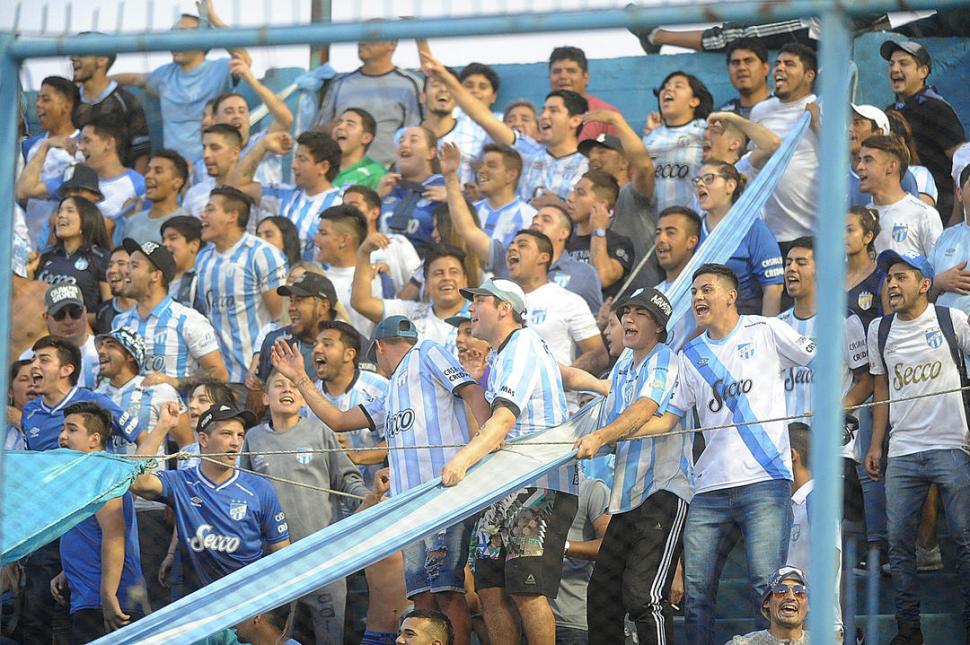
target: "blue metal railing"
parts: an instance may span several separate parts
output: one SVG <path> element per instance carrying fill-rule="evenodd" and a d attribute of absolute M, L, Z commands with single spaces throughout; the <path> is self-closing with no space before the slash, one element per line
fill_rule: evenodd
<path fill-rule="evenodd" d="M 5 225 L 0 228 L 0 309 L 0 364 L 7 365 L 11 285 L 10 262 L 13 192 L 17 135 L 17 81 L 20 62 L 28 58 L 100 53 L 109 50 L 117 53 L 244 46 L 270 46 L 427 37 L 449 37 L 559 31 L 582 31 L 633 26 L 641 27 L 723 21 L 751 21 L 764 22 L 818 15 L 822 18 L 821 67 L 834 73 L 822 73 L 821 97 L 827 107 L 821 134 L 821 163 L 816 246 L 819 290 L 829 295 L 818 302 L 818 354 L 816 359 L 814 439 L 811 458 L 816 482 L 816 513 L 812 520 L 812 556 L 811 584 L 820 598 L 827 597 L 826 589 L 835 589 L 834 535 L 841 508 L 841 472 L 839 451 L 842 420 L 840 383 L 842 319 L 844 310 L 844 236 L 848 159 L 845 141 L 848 106 L 844 74 L 838 72 L 850 58 L 851 38 L 845 22 L 846 15 L 882 11 L 946 8 L 970 4 L 970 0 L 857 0 L 848 5 L 834 0 L 796 0 L 777 2 L 754 2 L 672 5 L 601 10 L 348 23 L 323 23 L 297 26 L 92 36 L 81 39 L 69 37 L 19 39 L 0 33 L 0 152 L 0 195 L 0 202 L 6 209 Z M 814 643 L 830 643 L 834 640 L 832 602 L 814 602 L 810 619 Z M 0 392 L 7 389 L 6 369 L 0 369 Z"/>

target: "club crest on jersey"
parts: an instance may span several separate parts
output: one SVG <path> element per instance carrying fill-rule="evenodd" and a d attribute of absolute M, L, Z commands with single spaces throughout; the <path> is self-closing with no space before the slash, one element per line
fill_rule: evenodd
<path fill-rule="evenodd" d="M 749 359 L 754 356 L 755 352 L 755 347 L 753 343 L 740 343 L 737 348 L 738 354 L 741 359 L 745 360 Z"/>
<path fill-rule="evenodd" d="M 296 456 L 296 460 L 301 464 L 306 465 L 312 461 L 313 457 L 312 453 L 309 452 L 309 448 L 299 448 Z"/>
<path fill-rule="evenodd" d="M 88 268 L 89 264 L 86 258 L 80 257 L 75 261 L 74 266 L 76 270 L 82 271 Z"/>
<path fill-rule="evenodd" d="M 894 224 L 892 231 L 892 237 L 894 241 L 898 242 L 902 242 L 906 240 L 908 236 L 908 226 L 904 224 Z"/>
<path fill-rule="evenodd" d="M 229 515 L 231 519 L 239 521 L 245 518 L 247 510 L 247 502 L 243 501 L 234 501 L 230 503 L 229 510 Z"/>
<path fill-rule="evenodd" d="M 860 309 L 865 310 L 869 310 L 873 304 L 874 294 L 868 291 L 863 291 L 858 294 L 857 303 Z"/>
<path fill-rule="evenodd" d="M 928 346 L 935 349 L 941 346 L 944 340 L 942 333 L 939 329 L 935 329 L 926 332 L 925 336 Z"/>

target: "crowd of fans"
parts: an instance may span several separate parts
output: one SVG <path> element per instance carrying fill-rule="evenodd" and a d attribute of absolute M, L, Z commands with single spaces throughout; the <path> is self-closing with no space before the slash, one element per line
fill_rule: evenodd
<path fill-rule="evenodd" d="M 359 511 L 438 477 L 449 487 L 504 441 L 562 424 L 594 393 L 606 396 L 596 430 L 577 442 L 578 458 L 472 517 L 284 607 L 250 618 L 227 636 L 244 643 L 504 643 L 670 643 L 674 612 L 683 604 L 688 643 L 715 643 L 715 598 L 727 555 L 743 536 L 756 633 L 736 636 L 732 643 L 805 643 L 812 478 L 809 461 L 816 301 L 813 235 L 818 217 L 817 62 L 810 30 L 801 23 L 782 30 L 720 29 L 677 38 L 724 53 L 724 71 L 738 95 L 719 107 L 699 77 L 677 70 L 660 81 L 642 134 L 614 106 L 589 93 L 590 67 L 580 47 L 558 47 L 550 54 L 544 101 L 496 104 L 502 78 L 486 63 L 450 70 L 421 42 L 422 77 L 393 64 L 396 42 L 360 42 L 361 67 L 326 83 L 312 128 L 293 133 L 294 114 L 253 73 L 245 49 L 221 58 L 186 50 L 149 74 L 110 74 L 114 55 L 72 57 L 73 78 L 44 78 L 35 105 L 40 131 L 25 133 L 16 188 L 14 259 L 15 323 L 5 448 L 181 456 L 139 475 L 128 492 L 4 573 L 19 610 L 10 638 L 19 643 L 86 643 Z M 843 442 L 846 518 L 864 524 L 870 560 L 845 566 L 884 567 L 894 587 L 899 644 L 921 643 L 918 572 L 944 568 L 935 532 L 941 506 L 954 544 L 964 620 L 970 626 L 970 486 L 964 357 L 970 350 L 970 147 L 955 109 L 932 88 L 933 60 L 920 42 L 887 38 L 879 49 L 896 102 L 886 107 L 852 104 L 846 152 L 850 159 L 843 398 L 848 408 L 873 399 L 890 403 L 847 412 Z M 665 294 L 717 226 L 735 226 L 732 207 L 806 111 L 812 120 L 763 210 L 727 263 L 704 265 L 691 276 L 692 312 L 676 322 Z M 160 100 L 163 149 L 152 149 L 145 113 L 130 86 Z M 273 123 L 255 133 L 240 85 L 247 85 L 268 110 Z M 207 20 L 183 14 L 176 30 L 223 26 L 210 7 Z M 661 45 L 670 32 L 640 34 L 646 50 Z M 733 428 L 696 434 L 675 430 L 734 424 Z"/>

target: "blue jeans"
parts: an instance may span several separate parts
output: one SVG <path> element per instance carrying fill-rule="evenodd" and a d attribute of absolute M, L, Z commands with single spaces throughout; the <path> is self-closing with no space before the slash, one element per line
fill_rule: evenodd
<path fill-rule="evenodd" d="M 895 594 L 896 617 L 898 622 L 915 623 L 919 622 L 919 587 L 915 553 L 917 532 L 929 486 L 935 482 L 939 489 L 950 536 L 957 548 L 960 589 L 963 600 L 964 622 L 970 626 L 970 456 L 957 448 L 926 451 L 888 459 L 886 476 L 886 489 L 889 541 L 889 560 Z"/>
<path fill-rule="evenodd" d="M 791 482 L 787 480 L 772 480 L 695 495 L 690 505 L 684 531 L 685 617 L 687 640 L 692 645 L 714 645 L 715 606 L 719 577 L 729 554 L 740 536 L 744 536 L 751 591 L 752 611 L 757 629 L 765 629 L 767 623 L 761 613 L 761 600 L 769 579 L 776 569 L 785 563 L 792 524 L 791 497 Z"/>
<path fill-rule="evenodd" d="M 857 462 L 855 467 L 862 491 L 863 497 L 866 537 L 868 543 L 887 539 L 886 499 L 884 478 L 873 480 L 868 474 L 863 464 Z M 872 417 L 870 409 L 862 409 L 857 412 L 860 425 L 857 437 L 857 444 L 861 449 L 861 455 L 865 455 L 870 445 L 872 433 Z"/>
<path fill-rule="evenodd" d="M 589 645 L 588 631 L 576 628 L 556 625 L 556 636 L 555 645 Z"/>
<path fill-rule="evenodd" d="M 468 555 L 471 532 L 476 518 L 472 517 L 406 546 L 402 550 L 406 591 L 409 599 L 421 592 L 438 592 L 447 591 L 464 592 L 464 576 Z"/>

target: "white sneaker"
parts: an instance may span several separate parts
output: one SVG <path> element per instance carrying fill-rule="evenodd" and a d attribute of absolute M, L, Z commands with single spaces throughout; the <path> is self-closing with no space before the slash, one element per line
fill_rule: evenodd
<path fill-rule="evenodd" d="M 931 549 L 925 549 L 917 545 L 916 548 L 916 554 L 917 568 L 918 572 L 924 572 L 937 571 L 943 569 L 943 564 L 939 544 Z"/>

